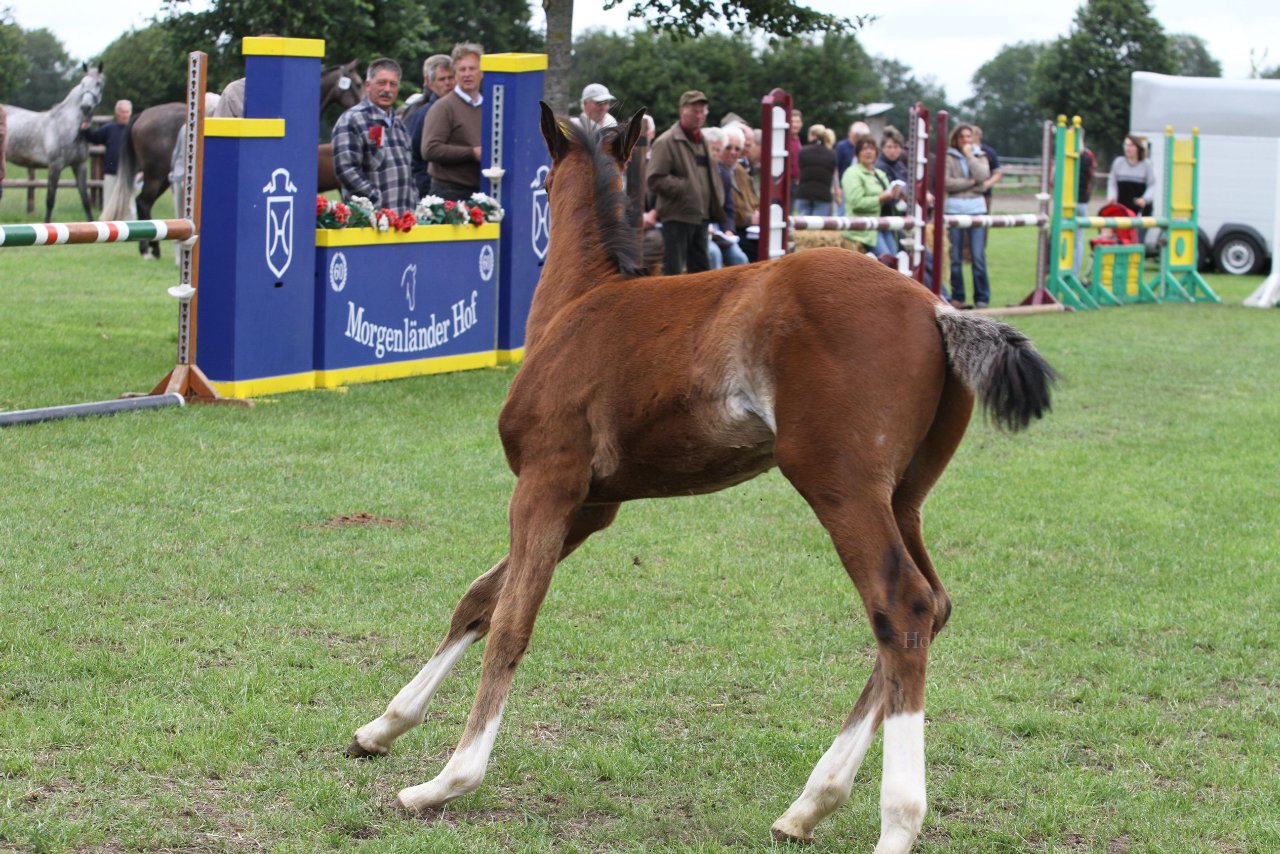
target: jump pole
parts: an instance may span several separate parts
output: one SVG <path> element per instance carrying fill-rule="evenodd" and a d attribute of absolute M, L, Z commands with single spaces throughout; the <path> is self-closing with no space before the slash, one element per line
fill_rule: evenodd
<path fill-rule="evenodd" d="M 949 132 L 949 113 L 945 110 L 939 110 L 935 117 L 934 176 L 934 205 L 932 263 L 931 275 L 932 279 L 932 292 L 941 300 L 943 292 L 942 273 L 944 242 L 944 224 L 943 211 L 946 195 L 945 172 Z"/>
<path fill-rule="evenodd" d="M 188 56 L 186 144 L 184 168 L 183 216 L 194 224 L 197 236 L 181 244 L 180 255 L 180 284 L 167 292 L 179 301 L 179 319 L 177 365 L 152 389 L 151 395 L 178 394 L 189 402 L 227 404 L 252 407 L 252 401 L 222 396 L 195 363 L 199 244 L 198 237 L 201 213 L 207 54 L 195 50 Z"/>
<path fill-rule="evenodd" d="M 1048 230 L 1042 227 L 1037 238 L 1036 282 L 1033 291 L 1021 302 L 1019 306 L 1056 306 L 1063 308 L 1046 287 L 1047 273 L 1049 265 L 1050 235 Z M 1037 198 L 1039 214 L 1047 219 L 1050 214 L 1051 193 L 1049 164 L 1053 156 L 1054 130 L 1054 122 L 1044 121 L 1042 131 L 1041 180 Z"/>
<path fill-rule="evenodd" d="M 759 214 L 758 260 L 768 260 L 786 255 L 789 232 L 790 191 L 788 139 L 790 135 L 791 96 L 781 88 L 775 88 L 761 100 L 762 115 L 761 170 Z"/>
<path fill-rule="evenodd" d="M 161 395 L 150 395 L 97 402 L 48 407 L 34 409 L 0 412 L 0 428 L 19 425 L 57 420 L 67 418 L 115 414 L 120 412 L 170 407 L 184 405 L 185 400 L 180 394 L 173 393 Z"/>
<path fill-rule="evenodd" d="M 1165 301 L 1201 301 L 1222 302 L 1198 271 L 1198 203 L 1200 144 L 1198 129 L 1193 126 L 1190 139 L 1175 140 L 1172 126 L 1165 126 L 1165 190 L 1163 202 L 1163 217 L 1166 229 L 1166 238 L 1161 250 L 1159 275 L 1152 283 L 1163 292 Z"/>

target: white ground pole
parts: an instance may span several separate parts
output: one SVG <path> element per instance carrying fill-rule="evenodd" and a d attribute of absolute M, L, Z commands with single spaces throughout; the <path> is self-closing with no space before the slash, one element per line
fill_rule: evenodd
<path fill-rule="evenodd" d="M 1271 243 L 1271 273 L 1253 293 L 1245 299 L 1243 304 L 1250 307 L 1269 308 L 1276 307 L 1280 299 L 1280 237 L 1280 140 L 1277 140 L 1275 203 L 1273 211 L 1273 227 Z"/>

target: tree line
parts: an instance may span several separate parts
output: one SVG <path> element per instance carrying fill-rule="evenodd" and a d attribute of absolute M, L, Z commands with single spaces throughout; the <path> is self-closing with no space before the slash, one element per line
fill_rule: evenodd
<path fill-rule="evenodd" d="M 621 99 L 618 115 L 645 105 L 662 128 L 674 121 L 679 92 L 694 87 L 707 92 L 715 119 L 730 111 L 758 123 L 761 97 L 776 86 L 787 89 L 804 112 L 806 124 L 823 123 L 842 136 L 861 104 L 881 101 L 895 104 L 887 119 L 905 131 L 908 107 L 917 100 L 984 127 L 986 139 L 1005 155 L 1032 156 L 1040 154 L 1040 121 L 1061 114 L 1084 116 L 1092 147 L 1104 156 L 1114 154 L 1128 128 L 1130 73 L 1137 70 L 1196 76 L 1221 76 L 1221 66 L 1198 35 L 1165 33 L 1146 0 L 1087 0 L 1079 7 L 1069 33 L 1052 41 L 1008 44 L 973 74 L 973 97 L 953 104 L 935 79 L 917 77 L 906 62 L 867 54 L 856 36 L 861 20 L 780 17 L 804 9 L 784 0 L 755 0 L 722 19 L 733 31 L 708 30 L 700 19 L 675 17 L 667 0 L 650 0 L 646 26 L 623 33 L 588 31 L 572 41 L 567 76 L 548 81 L 548 98 L 567 109 L 587 82 L 602 82 Z M 379 0 L 369 3 L 297 4 L 289 0 L 216 0 L 207 10 L 191 11 L 186 0 L 169 0 L 150 25 L 123 34 L 91 61 L 102 61 L 108 72 L 104 104 L 128 97 L 139 107 L 185 98 L 186 52 L 200 49 L 209 54 L 209 88 L 216 91 L 243 72 L 239 36 L 250 34 L 324 38 L 328 65 L 388 54 L 404 67 L 403 97 L 421 88 L 421 61 L 432 53 L 446 53 L 457 41 L 475 41 L 492 51 L 537 52 L 547 50 L 547 36 L 534 29 L 526 0 L 472 0 L 465 4 L 433 0 Z M 0 18 L 0 102 L 44 110 L 61 99 L 79 75 L 79 65 L 47 29 L 24 30 L 9 18 Z M 549 20 L 568 0 L 543 0 Z M 1280 66 L 1254 71 L 1261 77 L 1280 77 Z"/>

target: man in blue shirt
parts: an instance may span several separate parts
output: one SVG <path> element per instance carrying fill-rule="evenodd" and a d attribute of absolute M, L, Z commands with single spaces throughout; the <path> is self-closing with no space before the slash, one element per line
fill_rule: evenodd
<path fill-rule="evenodd" d="M 103 160 L 103 200 L 110 199 L 114 191 L 117 181 L 121 179 L 132 182 L 133 176 L 117 176 L 120 154 L 132 114 L 132 102 L 123 99 L 116 102 L 114 109 L 114 121 L 97 128 L 89 128 L 88 123 L 82 124 L 84 138 L 91 143 L 103 145 L 105 150 Z M 136 218 L 135 205 L 131 198 L 130 209 L 130 219 Z"/>
<path fill-rule="evenodd" d="M 438 54 L 428 58 L 423 65 L 424 89 L 422 98 L 411 107 L 404 120 L 410 135 L 412 161 L 411 170 L 416 188 L 420 196 L 428 195 L 431 180 L 426 161 L 421 157 L 422 133 L 427 112 L 438 100 L 452 90 L 455 84 L 455 72 L 451 56 Z"/>

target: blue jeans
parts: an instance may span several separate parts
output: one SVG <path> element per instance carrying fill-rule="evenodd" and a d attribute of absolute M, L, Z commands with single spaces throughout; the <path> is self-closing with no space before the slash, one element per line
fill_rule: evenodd
<path fill-rule="evenodd" d="M 832 203 L 828 201 L 820 201 L 800 198 L 795 200 L 794 205 L 794 214 L 798 216 L 816 216 L 827 217 L 832 216 Z"/>
<path fill-rule="evenodd" d="M 896 237 L 893 232 L 885 231 L 878 231 L 876 234 L 876 242 L 873 252 L 877 257 L 886 254 L 896 256 L 898 252 L 898 245 Z"/>
<path fill-rule="evenodd" d="M 973 272 L 974 296 L 976 303 L 990 303 L 990 288 L 987 274 L 985 252 L 987 233 L 986 228 L 972 228 L 968 229 L 950 228 L 949 233 L 951 244 L 950 284 L 953 299 L 964 302 L 965 296 L 965 287 L 962 263 L 962 240 L 968 235 Z"/>

